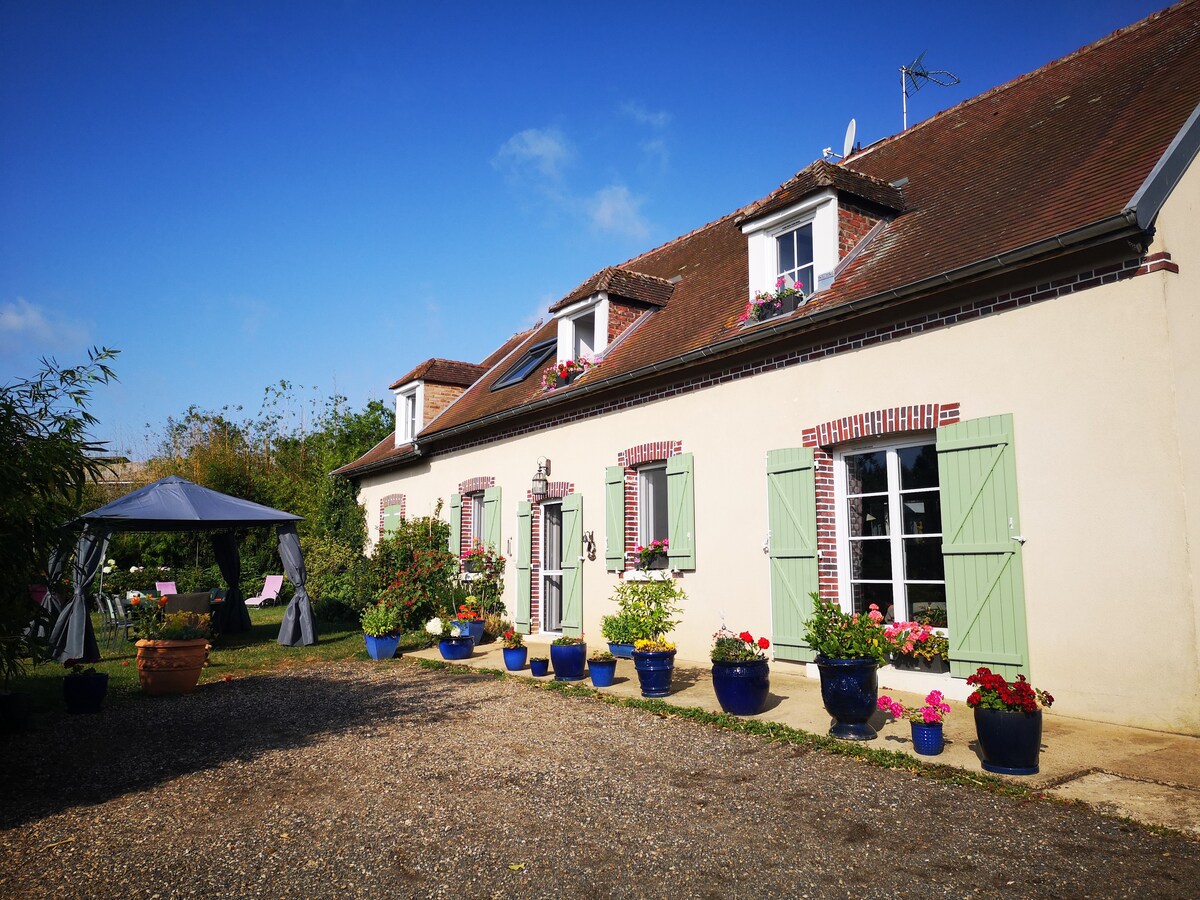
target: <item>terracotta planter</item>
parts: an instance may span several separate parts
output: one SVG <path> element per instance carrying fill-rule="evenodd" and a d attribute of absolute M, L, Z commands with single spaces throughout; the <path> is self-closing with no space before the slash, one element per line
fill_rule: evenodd
<path fill-rule="evenodd" d="M 200 674 L 208 659 L 209 643 L 207 639 L 182 640 L 143 640 L 137 641 L 137 665 L 140 684 L 144 693 L 154 695 L 189 693 L 197 686 Z"/>

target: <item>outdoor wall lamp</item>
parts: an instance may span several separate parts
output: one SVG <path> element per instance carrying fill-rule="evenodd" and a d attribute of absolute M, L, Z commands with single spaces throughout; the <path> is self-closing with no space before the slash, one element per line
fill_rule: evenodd
<path fill-rule="evenodd" d="M 548 479 L 551 469 L 551 462 L 548 458 L 540 457 L 537 462 L 537 470 L 532 480 L 531 495 L 534 500 L 543 500 L 548 494 Z"/>

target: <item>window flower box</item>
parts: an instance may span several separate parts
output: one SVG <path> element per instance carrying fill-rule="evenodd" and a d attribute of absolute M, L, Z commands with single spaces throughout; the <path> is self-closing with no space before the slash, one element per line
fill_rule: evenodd
<path fill-rule="evenodd" d="M 806 302 L 806 297 L 801 287 L 795 283 L 789 283 L 782 277 L 777 280 L 774 292 L 760 291 L 749 301 L 743 314 L 739 319 L 740 324 L 749 325 L 792 313 Z"/>
<path fill-rule="evenodd" d="M 598 364 L 586 357 L 581 356 L 577 359 L 567 359 L 547 367 L 543 372 L 542 379 L 542 387 L 546 392 L 569 384 Z"/>

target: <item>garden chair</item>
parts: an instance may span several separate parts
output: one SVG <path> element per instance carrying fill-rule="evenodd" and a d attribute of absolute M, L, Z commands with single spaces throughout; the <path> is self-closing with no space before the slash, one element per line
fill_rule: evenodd
<path fill-rule="evenodd" d="M 264 586 L 260 594 L 254 597 L 247 598 L 244 603 L 248 606 L 260 607 L 266 605 L 276 600 L 282 587 L 283 579 L 283 575 L 270 575 L 266 576 Z"/>
<path fill-rule="evenodd" d="M 174 594 L 178 593 L 175 581 L 169 581 L 167 582 L 156 582 L 156 589 L 160 595 Z"/>
<path fill-rule="evenodd" d="M 110 650 L 115 650 L 118 645 L 118 636 L 121 644 L 128 640 L 129 632 L 133 625 L 132 620 L 117 597 L 106 594 L 100 594 L 100 608 L 106 632 L 112 631 L 109 646 Z"/>

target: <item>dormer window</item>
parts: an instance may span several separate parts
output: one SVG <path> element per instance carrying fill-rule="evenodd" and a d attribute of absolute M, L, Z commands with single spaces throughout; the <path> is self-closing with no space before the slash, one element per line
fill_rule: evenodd
<path fill-rule="evenodd" d="M 794 283 L 806 296 L 812 294 L 815 288 L 813 224 L 810 222 L 776 236 L 777 262 L 776 268 L 777 278 L 784 278 L 786 283 Z"/>
<path fill-rule="evenodd" d="M 571 305 L 558 313 L 559 324 L 557 348 L 557 361 L 585 358 L 594 361 L 608 346 L 608 328 L 597 328 L 599 322 L 607 323 L 609 315 L 609 301 L 607 293 L 600 293 Z"/>
<path fill-rule="evenodd" d="M 806 297 L 825 287 L 822 276 L 830 275 L 838 263 L 838 205 L 835 191 L 822 190 L 798 202 L 741 226 L 748 239 L 750 297 L 760 292 L 773 292 L 780 277 L 798 282 Z"/>
<path fill-rule="evenodd" d="M 403 386 L 395 391 L 397 399 L 396 412 L 396 446 L 412 442 L 423 427 L 423 382 L 418 381 Z"/>
<path fill-rule="evenodd" d="M 596 355 L 596 314 L 594 309 L 575 317 L 572 321 L 574 334 L 573 341 L 573 358 L 578 359 L 582 357 L 591 358 Z"/>

